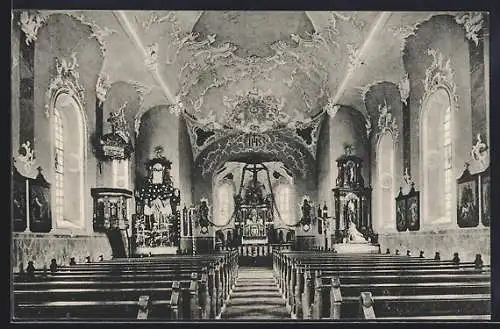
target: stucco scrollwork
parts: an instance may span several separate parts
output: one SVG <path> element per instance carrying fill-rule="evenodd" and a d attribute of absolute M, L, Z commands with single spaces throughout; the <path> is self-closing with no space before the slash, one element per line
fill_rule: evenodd
<path fill-rule="evenodd" d="M 347 69 L 349 74 L 352 74 L 353 71 L 361 65 L 361 59 L 359 55 L 359 49 L 353 44 L 347 44 L 346 47 L 347 47 L 348 59 L 348 67 Z"/>
<path fill-rule="evenodd" d="M 486 143 L 482 140 L 481 134 L 477 133 L 476 141 L 472 148 L 471 153 L 471 155 L 474 161 L 476 161 L 479 165 L 481 170 L 483 170 L 487 168 L 489 164 L 489 148 Z"/>
<path fill-rule="evenodd" d="M 20 26 L 25 35 L 25 39 L 26 45 L 30 46 L 30 43 L 36 40 L 38 31 L 41 26 L 45 23 L 45 18 L 36 13 L 22 12 L 20 15 L 19 27 Z"/>
<path fill-rule="evenodd" d="M 464 27 L 466 34 L 465 33 L 466 38 L 474 42 L 476 46 L 478 46 L 480 37 L 480 32 L 483 26 L 484 21 L 483 12 L 467 12 L 465 13 L 458 14 L 454 17 L 456 22 Z"/>
<path fill-rule="evenodd" d="M 153 71 L 157 69 L 158 67 L 158 58 L 159 46 L 157 42 L 154 42 L 146 47 L 144 62 L 148 70 Z"/>
<path fill-rule="evenodd" d="M 365 123 L 366 137 L 369 138 L 372 131 L 372 125 L 371 116 L 367 114 L 365 118 Z"/>
<path fill-rule="evenodd" d="M 21 146 L 17 156 L 17 160 L 23 165 L 22 172 L 27 176 L 31 176 L 34 170 L 35 165 L 36 161 L 34 153 L 34 149 L 33 149 L 30 141 L 25 141 Z M 22 168 L 17 168 L 18 170 Z"/>
<path fill-rule="evenodd" d="M 401 98 L 402 104 L 403 102 L 406 106 L 409 95 L 410 91 L 410 83 L 408 73 L 406 73 L 400 81 L 398 85 L 399 90 Z"/>
<path fill-rule="evenodd" d="M 298 176 L 305 177 L 309 171 L 314 170 L 310 162 L 308 152 L 291 141 L 278 132 L 266 132 L 261 134 L 248 133 L 231 135 L 212 143 L 195 161 L 200 169 L 203 176 L 208 177 L 222 163 L 246 154 L 256 153 L 271 155 L 283 162 Z"/>
<path fill-rule="evenodd" d="M 378 134 L 380 135 L 386 132 L 390 132 L 393 136 L 395 140 L 398 136 L 399 131 L 397 126 L 396 119 L 391 112 L 391 106 L 387 104 L 387 100 L 384 100 L 384 104 L 378 104 L 378 113 L 379 115 L 377 124 L 378 130 Z"/>
<path fill-rule="evenodd" d="M 445 59 L 442 53 L 438 50 L 432 49 L 428 49 L 426 53 L 434 58 L 430 66 L 426 69 L 425 78 L 423 82 L 424 86 L 424 95 L 421 101 L 421 104 L 434 92 L 440 87 L 444 87 L 449 92 L 451 101 L 453 106 L 456 107 L 458 97 L 456 91 L 457 88 L 454 79 L 454 71 L 452 67 L 450 59 Z"/>
<path fill-rule="evenodd" d="M 340 105 L 336 104 L 332 98 L 329 98 L 324 108 L 324 109 L 328 115 L 331 117 L 329 118 L 333 118 L 340 109 Z"/>
<path fill-rule="evenodd" d="M 96 95 L 100 105 L 102 105 L 106 99 L 107 93 L 109 90 L 111 86 L 109 79 L 109 76 L 105 74 L 100 74 L 98 77 L 96 85 Z"/>
<path fill-rule="evenodd" d="M 49 85 L 49 87 L 46 93 L 47 101 L 45 106 L 47 117 L 50 117 L 49 109 L 52 101 L 58 90 L 63 89 L 71 97 L 75 98 L 80 104 L 78 105 L 84 106 L 85 102 L 84 94 L 85 90 L 81 84 L 78 69 L 79 65 L 78 64 L 76 51 L 70 55 L 70 59 L 64 58 L 55 58 L 56 75 L 52 79 Z"/>
<path fill-rule="evenodd" d="M 272 91 L 267 92 L 254 88 L 246 93 L 239 93 L 234 97 L 224 96 L 223 102 L 227 109 L 224 124 L 230 128 L 239 130 L 245 132 L 250 132 L 254 131 L 261 132 L 286 126 L 290 122 L 290 118 L 287 114 L 283 112 L 284 100 L 283 98 L 273 96 Z"/>

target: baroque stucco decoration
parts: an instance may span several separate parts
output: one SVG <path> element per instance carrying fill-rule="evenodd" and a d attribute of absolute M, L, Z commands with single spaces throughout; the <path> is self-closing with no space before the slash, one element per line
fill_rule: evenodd
<path fill-rule="evenodd" d="M 466 34 L 465 33 L 466 38 L 474 42 L 477 47 L 481 37 L 480 33 L 483 26 L 484 21 L 483 12 L 467 12 L 465 13 L 458 14 L 454 17 L 456 22 L 464 27 Z"/>
<path fill-rule="evenodd" d="M 85 92 L 84 87 L 80 84 L 79 77 L 77 55 L 74 51 L 71 55 L 70 59 L 62 58 L 55 58 L 56 76 L 52 78 L 46 93 L 46 98 L 45 113 L 48 119 L 51 114 L 49 111 L 59 92 L 63 91 L 76 100 L 79 104 L 80 108 L 83 108 L 85 104 Z"/>
<path fill-rule="evenodd" d="M 86 16 L 80 12 L 76 11 L 63 11 L 65 12 L 54 10 L 45 10 L 40 12 L 40 16 L 42 20 L 42 24 L 47 22 L 48 18 L 52 15 L 57 14 L 63 14 L 73 18 L 90 28 L 91 32 L 88 38 L 90 39 L 95 38 L 104 57 L 106 54 L 106 38 L 113 34 L 117 33 L 119 32 L 106 26 L 102 27 L 93 20 Z M 34 35 L 36 40 L 37 30 Z"/>
<path fill-rule="evenodd" d="M 301 177 L 306 177 L 308 173 L 314 171 L 314 167 L 311 154 L 307 151 L 300 144 L 277 131 L 270 131 L 260 134 L 245 133 L 228 135 L 210 144 L 211 145 L 202 151 L 195 161 L 195 167 L 198 167 L 203 177 L 208 177 L 223 163 L 227 161 L 231 161 L 245 155 L 257 153 L 268 157 L 272 157 L 276 160 L 281 161 L 290 168 L 295 175 Z"/>
<path fill-rule="evenodd" d="M 107 93 L 110 89 L 111 85 L 109 81 L 109 76 L 105 74 L 101 73 L 98 77 L 96 84 L 96 96 L 100 105 L 102 105 L 106 99 L 107 95 Z"/>
<path fill-rule="evenodd" d="M 158 67 L 159 46 L 157 42 L 155 42 L 145 48 L 145 52 L 144 63 L 148 70 L 153 71 L 157 69 Z"/>
<path fill-rule="evenodd" d="M 472 148 L 471 153 L 472 158 L 478 165 L 480 170 L 485 170 L 489 165 L 489 148 L 486 143 L 482 140 L 481 135 L 482 134 L 477 134 L 476 139 L 476 141 Z"/>
<path fill-rule="evenodd" d="M 325 112 L 322 112 L 313 118 L 309 118 L 303 121 L 279 121 L 284 119 L 273 109 L 270 110 L 264 107 L 260 109 L 257 119 L 262 121 L 254 120 L 254 113 L 248 113 L 249 109 L 237 110 L 231 112 L 228 116 L 227 121 L 222 124 L 210 119 L 210 116 L 202 120 L 198 120 L 193 116 L 184 111 L 184 117 L 188 128 L 188 132 L 192 148 L 194 160 L 198 157 L 202 151 L 218 140 L 226 136 L 237 132 L 246 134 L 253 133 L 263 133 L 268 132 L 277 133 L 290 139 L 295 141 L 307 149 L 312 157 L 316 158 L 317 143 L 319 136 L 320 127 Z M 253 123 L 257 126 L 261 121 L 262 125 L 258 128 L 250 129 L 245 125 Z"/>
<path fill-rule="evenodd" d="M 42 27 L 45 22 L 45 18 L 37 13 L 22 12 L 20 15 L 20 19 L 18 23 L 21 29 L 25 35 L 25 43 L 29 46 L 32 42 L 36 41 L 39 28 Z"/>
<path fill-rule="evenodd" d="M 423 82 L 424 86 L 424 94 L 421 100 L 421 106 L 423 106 L 425 100 L 427 100 L 430 95 L 440 88 L 445 88 L 449 94 L 452 106 L 458 109 L 457 105 L 458 103 L 458 97 L 456 91 L 457 88 L 454 79 L 454 71 L 452 67 L 450 59 L 445 60 L 443 54 L 438 50 L 432 49 L 428 49 L 426 53 L 434 58 L 430 66 L 426 69 L 425 78 Z"/>
<path fill-rule="evenodd" d="M 323 62 L 311 56 L 302 56 L 310 47 L 325 48 L 324 40 L 314 37 L 309 40 L 304 39 L 297 35 L 291 35 L 289 41 L 277 41 L 271 47 L 274 51 L 274 55 L 269 57 L 261 57 L 253 56 L 242 58 L 236 55 L 237 46 L 228 42 L 218 46 L 213 46 L 214 35 L 210 35 L 204 40 L 196 41 L 195 36 L 184 42 L 181 51 L 188 51 L 194 54 L 191 59 L 181 66 L 179 76 L 181 84 L 178 96 L 188 111 L 199 115 L 202 108 L 206 109 L 208 105 L 215 109 L 225 105 L 224 96 L 231 98 L 237 98 L 240 91 L 256 88 L 267 89 L 273 87 L 273 91 L 276 97 L 282 97 L 288 100 L 291 96 L 299 99 L 299 103 L 287 104 L 291 112 L 298 111 L 298 107 L 308 113 L 312 113 L 320 109 L 328 96 L 328 72 Z M 223 119 L 224 113 L 217 116 L 218 122 Z M 211 103 L 207 104 L 206 98 L 211 98 Z"/>
<path fill-rule="evenodd" d="M 33 176 L 35 170 L 36 160 L 33 147 L 30 141 L 25 141 L 21 146 L 17 156 L 15 160 L 21 163 L 23 165 L 20 169 L 18 165 L 16 167 L 20 173 L 27 177 Z"/>
<path fill-rule="evenodd" d="M 384 100 L 384 104 L 379 104 L 378 107 L 378 115 L 379 113 L 377 125 L 378 131 L 377 135 L 381 135 L 386 132 L 390 132 L 395 139 L 397 139 L 399 132 L 395 117 L 392 116 L 391 110 L 391 106 L 387 104 L 386 100 Z"/>
<path fill-rule="evenodd" d="M 283 112 L 284 99 L 273 96 L 271 90 L 264 92 L 255 88 L 246 93 L 239 93 L 234 97 L 224 96 L 223 101 L 228 111 L 226 111 L 226 117 L 222 124 L 230 129 L 236 129 L 248 133 L 253 131 L 258 132 L 262 132 L 267 130 L 280 128 L 286 126 L 290 121 L 290 116 Z"/>
<path fill-rule="evenodd" d="M 410 82 L 409 77 L 407 72 L 400 81 L 398 85 L 398 88 L 400 92 L 401 100 L 403 104 L 407 105 L 407 103 L 410 91 Z"/>
<path fill-rule="evenodd" d="M 224 116 L 217 112 L 224 107 L 223 96 L 234 97 L 237 92 L 251 89 L 255 87 L 266 90 L 271 87 L 276 96 L 285 98 L 287 112 L 301 111 L 312 114 L 320 112 L 328 97 L 328 82 L 330 61 L 333 69 L 345 70 L 344 64 L 331 59 L 335 52 L 348 53 L 344 45 L 337 42 L 341 32 L 336 27 L 337 22 L 344 21 L 350 22 L 357 28 L 364 28 L 365 22 L 352 15 L 332 12 L 330 22 L 318 27 L 319 31 L 307 34 L 291 33 L 288 38 L 276 41 L 268 45 L 273 55 L 262 57 L 257 56 L 241 57 L 237 54 L 240 46 L 222 40 L 214 33 L 207 32 L 201 35 L 196 32 L 184 32 L 174 12 L 163 14 L 153 13 L 144 20 L 136 18 L 146 32 L 153 28 L 162 29 L 162 35 L 169 35 L 169 44 L 161 46 L 162 58 L 167 58 L 161 64 L 176 64 L 180 86 L 177 94 L 186 110 L 200 119 L 200 114 L 211 115 L 212 109 L 218 121 Z M 357 46 L 350 43 L 350 48 L 354 53 Z M 310 56 L 312 50 L 316 56 Z"/>

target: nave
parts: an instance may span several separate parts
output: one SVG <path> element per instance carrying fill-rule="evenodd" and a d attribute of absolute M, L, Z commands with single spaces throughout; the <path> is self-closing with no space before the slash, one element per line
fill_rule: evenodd
<path fill-rule="evenodd" d="M 288 11 L 46 10 L 16 9 L 11 14 L 11 235 L 10 254 L 12 319 L 17 322 L 62 321 L 277 321 L 324 320 L 341 321 L 378 320 L 484 320 L 491 317 L 491 197 L 490 80 L 489 12 Z"/>

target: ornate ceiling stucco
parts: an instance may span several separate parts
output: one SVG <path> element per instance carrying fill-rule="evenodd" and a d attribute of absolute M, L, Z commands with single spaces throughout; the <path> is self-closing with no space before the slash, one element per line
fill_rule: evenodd
<path fill-rule="evenodd" d="M 66 14 L 92 28 L 90 38 L 96 38 L 100 45 L 104 60 L 96 88 L 101 101 L 105 99 L 108 86 L 118 81 L 131 82 L 143 97 L 136 116 L 136 126 L 145 111 L 159 105 L 171 105 L 172 111 L 177 113 L 188 112 L 201 127 L 209 121 L 232 129 L 220 130 L 231 135 L 234 129 L 248 132 L 249 119 L 262 132 L 307 121 L 320 113 L 334 109 L 338 103 L 365 113 L 362 90 L 377 81 L 389 81 L 400 85 L 402 101 L 407 97 L 407 80 L 401 54 L 406 38 L 412 34 L 418 24 L 441 12 L 257 12 L 145 11 L 66 11 L 44 10 L 37 12 L 29 11 L 20 18 L 20 27 L 27 37 L 26 42 L 36 42 L 37 33 L 51 14 Z M 464 36 L 476 42 L 484 20 L 480 13 L 449 12 L 464 29 Z M 266 109 L 266 115 L 250 115 L 257 110 Z M 266 116 L 270 112 L 277 121 L 270 122 Z"/>

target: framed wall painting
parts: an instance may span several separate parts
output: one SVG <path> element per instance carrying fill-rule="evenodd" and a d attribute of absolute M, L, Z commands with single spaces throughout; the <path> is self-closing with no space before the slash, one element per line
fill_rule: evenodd
<path fill-rule="evenodd" d="M 13 167 L 13 177 L 12 184 L 13 182 L 12 199 L 13 228 L 14 232 L 24 232 L 27 227 L 26 198 L 26 182 L 27 178 L 23 176 L 19 173 L 15 167 Z"/>
<path fill-rule="evenodd" d="M 50 184 L 48 183 L 40 172 L 36 178 L 29 181 L 30 227 L 31 232 L 50 232 L 52 228 L 51 206 L 50 193 Z"/>
<path fill-rule="evenodd" d="M 489 168 L 480 174 L 481 190 L 481 221 L 484 226 L 489 227 L 491 223 L 491 181 L 490 170 Z"/>
<path fill-rule="evenodd" d="M 457 223 L 460 228 L 476 227 L 479 223 L 479 203 L 478 174 L 471 175 L 467 165 L 466 168 L 461 176 L 457 181 Z"/>
<path fill-rule="evenodd" d="M 401 188 L 399 194 L 396 198 L 396 227 L 397 231 L 402 232 L 407 230 L 408 229 L 407 222 L 407 216 L 406 212 L 407 208 L 406 205 L 407 200 L 405 196 L 403 196 Z"/>
<path fill-rule="evenodd" d="M 406 210 L 407 226 L 410 231 L 417 231 L 420 229 L 419 206 L 419 192 L 415 191 L 413 186 L 410 191 L 406 197 L 407 198 L 406 203 Z"/>

